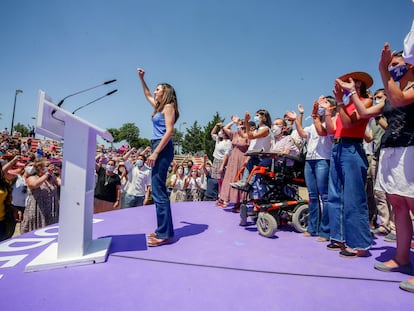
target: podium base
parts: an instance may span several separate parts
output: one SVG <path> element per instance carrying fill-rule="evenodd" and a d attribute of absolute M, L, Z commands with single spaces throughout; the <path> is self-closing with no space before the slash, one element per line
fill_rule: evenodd
<path fill-rule="evenodd" d="M 83 256 L 76 257 L 62 258 L 57 258 L 58 243 L 53 243 L 43 252 L 36 258 L 28 264 L 27 264 L 25 268 L 25 272 L 30 272 L 62 268 L 73 266 L 87 265 L 92 264 L 105 262 L 112 238 L 104 238 L 100 239 L 92 240 L 86 252 Z"/>

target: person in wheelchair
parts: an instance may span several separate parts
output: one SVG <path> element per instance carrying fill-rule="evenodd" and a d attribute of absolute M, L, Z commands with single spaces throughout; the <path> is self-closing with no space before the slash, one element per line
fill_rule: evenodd
<path fill-rule="evenodd" d="M 261 199 L 267 190 L 267 183 L 261 182 L 267 172 L 271 171 L 276 172 L 282 172 L 282 174 L 286 174 L 289 169 L 292 171 L 295 163 L 294 156 L 299 156 L 299 150 L 293 139 L 290 135 L 285 135 L 287 128 L 285 119 L 278 118 L 273 121 L 272 130 L 273 137 L 271 144 L 270 152 L 266 154 L 263 154 L 263 158 L 251 172 L 247 181 L 248 186 L 241 190 L 252 190 L 252 198 L 255 200 Z"/>

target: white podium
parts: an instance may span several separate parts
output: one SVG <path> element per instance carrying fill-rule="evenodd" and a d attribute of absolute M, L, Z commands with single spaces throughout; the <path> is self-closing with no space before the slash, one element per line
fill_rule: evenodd
<path fill-rule="evenodd" d="M 56 268 L 105 262 L 112 238 L 92 239 L 93 206 L 95 182 L 94 174 L 95 168 L 96 138 L 99 135 L 109 141 L 113 141 L 112 135 L 108 132 L 99 128 L 60 108 L 42 91 L 40 91 L 36 124 L 36 133 L 59 141 L 63 139 L 64 143 L 62 170 L 62 180 L 60 201 L 58 241 L 52 244 L 40 255 L 25 267 L 26 272 L 52 269 Z"/>

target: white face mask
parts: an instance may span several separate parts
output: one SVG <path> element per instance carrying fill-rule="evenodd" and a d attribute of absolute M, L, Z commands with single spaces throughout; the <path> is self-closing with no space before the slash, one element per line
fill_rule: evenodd
<path fill-rule="evenodd" d="M 108 165 L 107 164 L 106 169 L 108 172 L 113 172 L 114 170 L 114 166 Z"/>
<path fill-rule="evenodd" d="M 281 134 L 282 130 L 282 128 L 276 125 L 275 124 L 272 128 L 272 132 L 274 136 L 279 136 Z"/>
<path fill-rule="evenodd" d="M 183 174 L 183 168 L 182 170 L 181 168 L 177 170 L 178 175 L 179 174 Z"/>
<path fill-rule="evenodd" d="M 34 166 L 30 165 L 31 166 L 27 166 L 25 169 L 26 174 L 30 175 L 34 175 L 36 172 L 36 170 Z"/>

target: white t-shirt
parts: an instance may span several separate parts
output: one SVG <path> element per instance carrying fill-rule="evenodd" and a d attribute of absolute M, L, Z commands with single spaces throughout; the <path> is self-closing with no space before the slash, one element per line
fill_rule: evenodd
<path fill-rule="evenodd" d="M 213 141 L 214 139 L 216 143 L 215 146 L 213 153 L 213 157 L 217 159 L 218 160 L 223 160 L 225 155 L 228 155 L 231 150 L 232 146 L 232 143 L 230 139 L 226 139 L 220 140 L 219 139 L 218 135 L 214 134 L 216 135 L 212 135 Z"/>
<path fill-rule="evenodd" d="M 28 191 L 26 183 L 24 177 L 20 175 L 16 175 L 16 180 L 13 185 L 12 190 L 12 204 L 16 206 L 23 207 L 25 206 L 26 200 L 28 195 L 27 191 Z"/>
<path fill-rule="evenodd" d="M 250 140 L 250 144 L 249 145 L 248 150 L 260 150 L 263 152 L 269 152 L 269 151 L 271 147 L 271 143 L 272 137 L 270 133 L 270 129 L 269 129 L 269 133 L 267 136 L 255 139 Z M 270 128 L 265 125 L 264 125 L 255 130 L 255 134 L 256 133 L 260 130 L 265 128 Z"/>
<path fill-rule="evenodd" d="M 307 134 L 307 147 L 306 160 L 313 160 L 330 159 L 331 154 L 332 150 L 333 139 L 333 135 L 323 136 L 319 136 L 313 123 L 312 125 L 304 128 L 304 130 Z"/>
<path fill-rule="evenodd" d="M 136 166 L 132 165 L 131 161 L 125 161 L 125 165 L 128 171 L 128 177 L 129 181 L 126 187 L 126 194 L 136 196 L 145 196 L 147 187 L 151 186 L 151 170 L 146 167 L 145 165 L 140 168 Z"/>
<path fill-rule="evenodd" d="M 176 174 L 173 174 L 170 180 L 171 184 L 175 182 L 173 189 L 180 190 L 184 190 L 184 177 L 182 178 L 178 178 Z"/>

